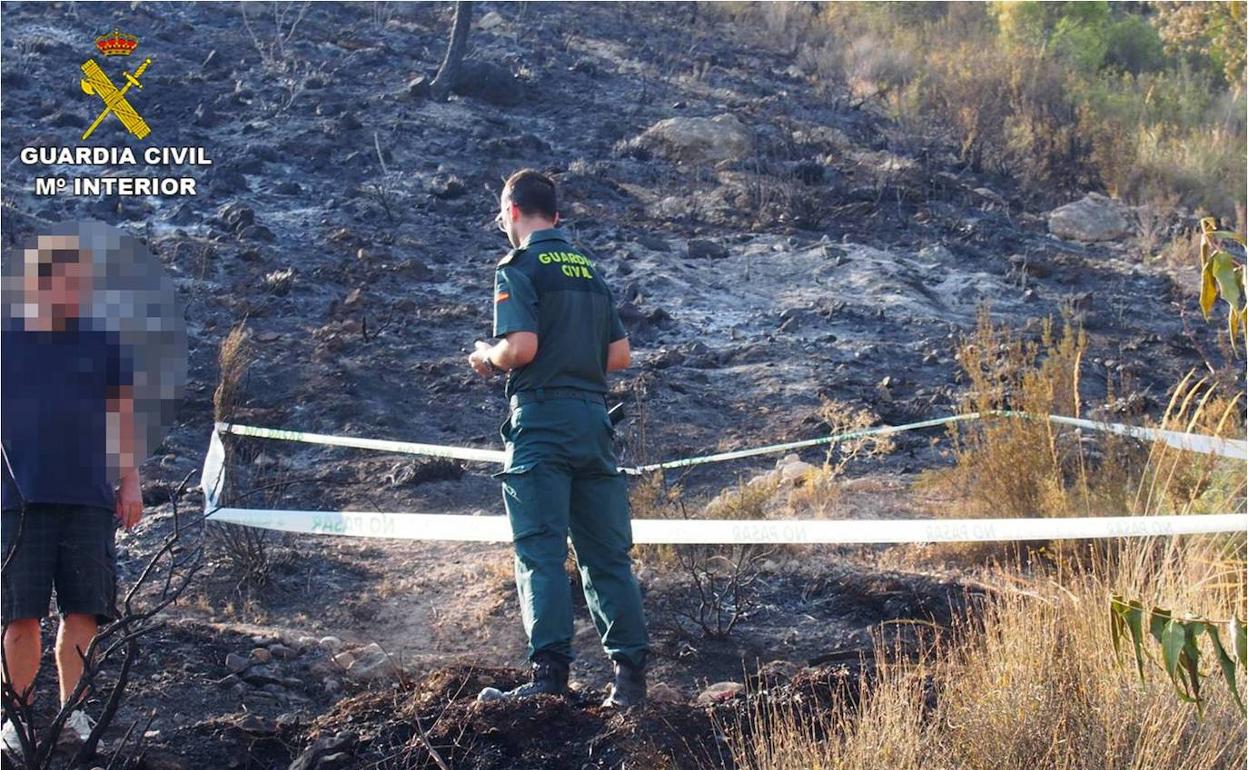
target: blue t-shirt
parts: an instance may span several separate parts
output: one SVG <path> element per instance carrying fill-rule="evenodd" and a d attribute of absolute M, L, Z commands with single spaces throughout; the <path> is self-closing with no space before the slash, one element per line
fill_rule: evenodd
<path fill-rule="evenodd" d="M 20 319 L 6 324 L 0 337 L 0 429 L 5 453 L 13 470 L 0 462 L 0 509 L 17 508 L 24 502 L 90 505 L 113 509 L 115 505 L 114 487 L 107 472 L 106 402 L 111 391 L 131 383 L 132 372 L 116 334 L 92 329 L 70 318 L 65 331 L 26 331 Z"/>

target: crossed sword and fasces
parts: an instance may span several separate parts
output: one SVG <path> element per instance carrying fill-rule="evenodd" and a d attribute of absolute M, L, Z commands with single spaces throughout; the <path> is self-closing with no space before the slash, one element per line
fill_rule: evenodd
<path fill-rule="evenodd" d="M 133 74 L 127 71 L 123 73 L 127 82 L 122 88 L 118 89 L 92 58 L 80 65 L 85 77 L 79 82 L 84 93 L 98 95 L 105 103 L 105 108 L 83 134 L 82 139 L 88 138 L 110 112 L 116 115 L 126 128 L 138 138 L 143 140 L 150 132 L 150 127 L 126 100 L 125 95 L 132 85 L 143 89 L 139 79 L 151 64 L 151 58 L 146 58 Z"/>

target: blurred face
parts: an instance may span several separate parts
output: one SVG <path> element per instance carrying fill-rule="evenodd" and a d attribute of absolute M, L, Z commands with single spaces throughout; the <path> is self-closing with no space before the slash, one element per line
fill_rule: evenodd
<path fill-rule="evenodd" d="M 35 249 L 26 249 L 25 291 L 27 304 L 35 306 L 39 319 L 79 317 L 83 305 L 90 297 L 92 278 L 89 255 L 80 254 L 77 238 L 70 236 L 41 236 Z"/>

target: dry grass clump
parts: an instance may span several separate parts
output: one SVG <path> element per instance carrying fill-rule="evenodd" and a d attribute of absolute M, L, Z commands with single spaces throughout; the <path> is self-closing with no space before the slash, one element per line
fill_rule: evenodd
<path fill-rule="evenodd" d="M 1158 665 L 1151 665 L 1142 685 L 1129 659 L 1115 660 L 1107 619 L 1109 595 L 1115 591 L 1182 612 L 1222 619 L 1245 612 L 1245 553 L 1243 536 L 1129 540 L 1116 554 L 1083 573 L 1041 571 L 1022 583 L 1011 571 L 1001 571 L 989 582 L 1018 587 L 991 598 L 978 618 L 961 620 L 931 654 L 916 662 L 880 663 L 879 676 L 857 711 L 842 710 L 814 719 L 778 704 L 753 715 L 749 739 L 735 739 L 734 752 L 741 767 L 762 770 L 799 767 L 825 770 L 939 768 L 981 770 L 1219 769 L 1245 766 L 1244 719 L 1206 657 L 1205 718 L 1179 699 Z"/>
<path fill-rule="evenodd" d="M 1089 471 L 1087 454 L 1080 438 L 1045 420 L 998 417 L 976 420 L 968 424 L 951 424 L 949 430 L 955 467 L 926 474 L 923 484 L 956 492 L 965 504 L 956 514 L 969 517 L 1073 516 L 1092 505 L 1094 488 L 1099 497 L 1113 496 L 1112 488 L 1101 491 Z M 1029 339 L 1005 327 L 994 325 L 986 308 L 981 310 L 975 332 L 958 347 L 957 359 L 969 385 L 959 404 L 959 412 L 985 414 L 1004 409 L 1039 415 L 1055 414 L 1082 417 L 1078 394 L 1081 363 L 1086 350 L 1086 336 L 1069 320 L 1056 332 L 1051 321 L 1045 321 L 1038 339 Z M 1115 454 L 1107 452 L 1105 473 L 1113 475 Z M 1083 494 L 1072 493 L 1076 485 Z"/>
<path fill-rule="evenodd" d="M 253 357 L 253 353 L 250 346 L 250 332 L 245 326 L 239 325 L 231 330 L 221 344 L 219 352 L 219 383 L 213 394 L 214 419 L 219 422 L 228 422 L 232 420 L 241 401 L 243 381 Z"/>
<path fill-rule="evenodd" d="M 824 518 L 834 514 L 842 497 L 842 480 L 846 468 L 852 461 L 869 457 L 878 457 L 891 453 L 896 445 L 891 435 L 867 435 L 850 437 L 829 446 L 822 464 L 804 470 L 787 497 L 789 516 L 804 518 Z M 817 413 L 830 435 L 839 435 L 863 431 L 875 425 L 878 418 L 871 410 L 839 401 L 824 399 Z"/>
<path fill-rule="evenodd" d="M 1218 535 L 1056 542 L 1024 567 L 1019 552 L 992 552 L 1004 565 L 986 570 L 979 579 L 997 587 L 978 612 L 959 619 L 918 661 L 887 655 L 876 645 L 878 678 L 860 694 L 861 707 L 817 715 L 785 705 L 761 705 L 731 740 L 739 766 L 759 770 L 799 767 L 830 770 L 878 768 L 1122 770 L 1242 768 L 1248 760 L 1244 718 L 1216 667 L 1211 641 L 1200 638 L 1203 712 L 1181 700 L 1160 665 L 1160 650 L 1148 639 L 1146 677 L 1141 683 L 1128 652 L 1116 658 L 1109 621 L 1111 595 L 1117 594 L 1185 616 L 1219 621 L 1248 614 L 1248 544 L 1238 532 Z M 954 468 L 929 475 L 925 483 L 948 490 L 953 514 L 1009 516 L 1243 512 L 1248 472 L 1243 462 L 1182 451 L 1169 445 L 1103 435 L 1085 436 L 1042 420 L 1002 418 L 968 423 L 955 433 Z M 1078 416 L 1085 406 L 1078 400 L 1079 367 L 1086 347 L 1083 335 L 1069 322 L 1058 332 L 1046 323 L 1038 339 L 1027 340 L 997 327 L 983 314 L 976 332 L 958 352 L 970 386 L 961 408 L 967 411 L 1011 409 Z M 1157 428 L 1242 439 L 1245 433 L 1243 397 L 1190 374 L 1178 384 Z M 1238 670 L 1239 692 L 1248 692 L 1243 667 Z M 954 543 L 976 558 L 987 552 Z"/>
<path fill-rule="evenodd" d="M 952 501 L 946 509 L 949 517 L 1044 517 L 1229 512 L 1243 509 L 1248 480 L 1244 465 L 1224 458 L 1181 450 L 1161 442 L 1145 442 L 1113 434 L 1079 430 L 1038 418 L 994 417 L 949 426 L 954 466 L 925 473 L 919 483 L 920 488 Z M 1027 339 L 1008 329 L 994 325 L 984 310 L 973 334 L 959 346 L 958 359 L 969 386 L 958 408 L 964 413 L 1010 410 L 1036 415 L 1089 416 L 1077 394 L 1087 339 L 1068 317 L 1059 331 L 1046 321 L 1037 339 Z M 1163 417 L 1152 427 L 1241 439 L 1245 434 L 1243 394 L 1228 395 L 1210 379 L 1187 376 L 1177 385 Z M 979 563 L 1025 556 L 1078 559 L 1090 544 L 1070 541 L 1053 543 L 1037 542 L 1016 544 L 970 543 L 943 544 L 925 549 L 926 556 Z"/>

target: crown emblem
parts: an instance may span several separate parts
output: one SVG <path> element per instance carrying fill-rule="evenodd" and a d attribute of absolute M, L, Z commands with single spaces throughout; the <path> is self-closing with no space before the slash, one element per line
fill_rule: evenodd
<path fill-rule="evenodd" d="M 140 42 L 136 36 L 121 32 L 115 27 L 111 32 L 98 36 L 95 40 L 96 47 L 105 56 L 130 56 L 137 47 Z"/>

